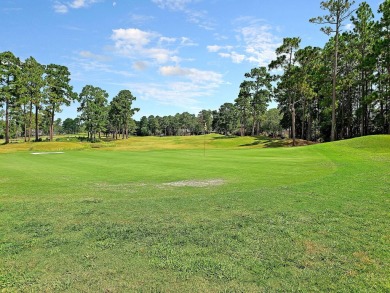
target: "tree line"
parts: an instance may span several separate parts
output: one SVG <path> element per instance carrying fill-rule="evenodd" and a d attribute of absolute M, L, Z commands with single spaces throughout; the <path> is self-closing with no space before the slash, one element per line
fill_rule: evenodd
<path fill-rule="evenodd" d="M 59 121 L 54 118 L 55 113 L 75 100 L 80 101 L 79 116 L 75 119 L 67 118 L 61 128 L 66 132 L 87 131 L 89 140 L 94 140 L 102 134 L 125 138 L 131 134 L 144 135 L 182 135 L 208 133 L 212 131 L 227 135 L 258 135 L 264 131 L 275 134 L 286 128 L 295 145 L 296 138 L 314 141 L 319 140 L 329 141 L 371 134 L 390 133 L 390 0 L 385 0 L 379 7 L 377 21 L 371 8 L 365 1 L 353 10 L 354 1 L 344 0 L 330 0 L 320 2 L 325 15 L 309 19 L 312 23 L 321 25 L 321 31 L 330 36 L 323 48 L 310 46 L 300 48 L 301 38 L 283 38 L 283 43 L 276 50 L 276 58 L 266 67 L 253 68 L 247 73 L 239 87 L 239 94 L 233 103 L 225 103 L 216 110 L 202 110 L 196 115 L 187 112 L 166 116 L 145 116 L 136 122 L 131 117 L 140 109 L 132 108 L 132 103 L 136 98 L 127 90 L 121 91 L 109 103 L 107 91 L 87 84 L 78 96 L 69 84 L 69 72 L 66 67 L 53 64 L 43 66 L 31 57 L 22 62 L 10 52 L 0 53 L 0 101 L 5 117 L 5 137 L 8 142 L 10 130 L 15 125 L 22 129 L 26 140 L 30 140 L 34 127 L 35 141 L 39 138 L 39 125 L 48 129 L 50 140 Z M 278 109 L 267 110 L 269 103 L 273 98 L 278 104 Z M 353 24 L 349 30 L 342 31 L 347 20 Z"/>
<path fill-rule="evenodd" d="M 301 38 L 285 38 L 282 45 L 276 50 L 277 58 L 269 64 L 269 69 L 281 69 L 282 73 L 276 76 L 277 84 L 274 90 L 274 96 L 283 115 L 282 126 L 290 129 L 291 136 L 294 140 L 298 137 L 309 140 L 321 139 L 333 141 L 334 140 L 381 133 L 390 134 L 390 1 L 386 0 L 378 7 L 379 20 L 375 21 L 373 11 L 366 2 L 362 2 L 357 9 L 352 9 L 355 1 L 341 0 L 321 1 L 321 8 L 327 13 L 323 16 L 312 18 L 310 22 L 321 25 L 321 30 L 331 37 L 323 48 L 308 46 L 300 49 Z M 343 26 L 348 19 L 352 22 L 352 29 L 343 31 Z"/>
<path fill-rule="evenodd" d="M 294 145 L 297 138 L 313 141 L 328 141 L 372 134 L 390 133 L 390 1 L 386 0 L 378 7 L 378 20 L 374 19 L 373 11 L 367 3 L 363 1 L 355 10 L 354 1 L 344 0 L 322 1 L 320 5 L 326 15 L 312 18 L 310 22 L 321 25 L 320 30 L 330 36 L 323 48 L 310 46 L 300 47 L 301 39 L 297 37 L 283 39 L 283 43 L 276 50 L 276 58 L 266 67 L 254 68 L 244 75 L 245 79 L 240 85 L 238 97 L 231 103 L 225 103 L 216 110 L 202 110 L 197 116 L 186 112 L 170 116 L 161 117 L 157 116 L 142 117 L 136 124 L 136 134 L 141 135 L 177 135 L 196 134 L 213 131 L 227 135 L 257 135 L 263 132 L 275 134 L 280 133 L 282 129 L 287 129 Z M 267 110 L 269 103 L 273 98 L 278 104 L 278 110 Z M 343 31 L 348 20 L 352 26 L 347 30 Z"/>
<path fill-rule="evenodd" d="M 224 103 L 217 111 L 203 110 L 197 116 L 186 113 L 165 117 L 142 117 L 137 132 L 142 135 L 155 135 L 161 132 L 168 135 L 192 133 L 200 133 L 203 124 L 206 131 L 215 131 L 222 134 L 255 135 L 265 131 L 275 133 L 287 128 L 295 146 L 296 138 L 314 141 L 329 141 L 373 134 L 390 134 L 390 0 L 385 0 L 379 7 L 376 21 L 371 7 L 364 1 L 354 10 L 354 1 L 344 0 L 321 1 L 321 8 L 325 11 L 325 15 L 309 19 L 312 23 L 321 25 L 320 30 L 330 36 L 323 48 L 310 46 L 300 47 L 301 37 L 283 38 L 283 42 L 276 50 L 276 58 L 266 67 L 254 68 L 244 75 L 245 79 L 240 85 L 238 97 L 231 103 Z M 273 98 L 278 104 L 279 113 L 267 110 L 268 104 Z M 350 29 L 343 31 L 346 21 L 352 22 Z"/>
<path fill-rule="evenodd" d="M 0 125 L 0 135 L 4 136 L 5 143 L 9 143 L 11 136 L 23 136 L 25 141 L 30 141 L 34 136 L 36 142 L 40 140 L 41 129 L 45 129 L 51 142 L 56 130 L 63 126 L 60 119 L 55 119 L 55 114 L 61 111 L 62 106 L 69 106 L 74 100 L 80 103 L 78 110 L 81 114 L 76 125 L 81 126 L 82 123 L 88 133 L 88 139 L 93 140 L 103 131 L 109 130 L 117 138 L 119 132 L 128 137 L 129 130 L 134 122 L 131 118 L 137 109 L 132 109 L 132 103 L 136 98 L 127 90 L 122 90 L 108 104 L 108 93 L 100 88 L 89 85 L 85 86 L 80 94 L 75 93 L 70 83 L 70 73 L 67 67 L 55 64 L 43 65 L 39 63 L 31 56 L 23 62 L 10 51 L 0 53 L 0 104 L 1 110 L 0 115 L 5 118 Z M 69 120 L 64 120 L 65 126 L 69 127 Z"/>
<path fill-rule="evenodd" d="M 143 116 L 140 121 L 136 121 L 135 134 L 141 136 L 177 136 L 194 135 L 207 134 L 214 132 L 226 135 L 240 135 L 239 113 L 233 103 L 226 103 L 218 110 L 202 110 L 197 115 L 186 112 L 165 116 L 157 116 L 151 115 L 147 117 Z M 259 127 L 259 131 L 274 135 L 280 134 L 282 130 L 280 123 L 282 117 L 276 108 L 267 110 L 263 114 L 261 119 L 262 123 Z"/>

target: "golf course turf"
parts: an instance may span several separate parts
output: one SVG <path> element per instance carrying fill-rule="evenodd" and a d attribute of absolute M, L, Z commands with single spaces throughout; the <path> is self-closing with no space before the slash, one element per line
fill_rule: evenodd
<path fill-rule="evenodd" d="M 27 143 L 0 146 L 0 292 L 277 292 L 390 292 L 390 135 L 381 135 L 300 147 L 282 147 L 284 142 L 258 138 L 209 135 L 205 137 L 145 137 L 113 142 L 92 144 L 75 142 Z"/>

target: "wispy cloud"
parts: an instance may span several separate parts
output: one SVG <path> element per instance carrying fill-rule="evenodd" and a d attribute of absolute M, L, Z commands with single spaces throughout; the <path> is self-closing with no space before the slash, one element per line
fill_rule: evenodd
<path fill-rule="evenodd" d="M 82 57 L 87 59 L 91 59 L 99 61 L 107 61 L 111 60 L 111 58 L 107 56 L 95 54 L 89 51 L 80 51 L 79 54 Z"/>
<path fill-rule="evenodd" d="M 134 14 L 130 14 L 130 20 L 133 24 L 138 25 L 142 25 L 146 23 L 148 23 L 153 20 L 154 20 L 154 17 L 152 16 L 146 15 Z"/>
<path fill-rule="evenodd" d="M 235 31 L 236 33 L 236 44 L 227 46 L 213 45 L 207 46 L 208 51 L 214 53 L 218 53 L 219 56 L 223 58 L 229 58 L 234 63 L 240 63 L 245 61 L 256 64 L 258 66 L 267 66 L 271 60 L 275 59 L 275 50 L 281 43 L 281 38 L 274 34 L 275 29 L 262 20 L 246 17 L 241 17 L 235 21 L 236 27 Z"/>
<path fill-rule="evenodd" d="M 218 55 L 223 58 L 227 58 L 231 59 L 233 63 L 239 64 L 243 62 L 247 57 L 245 55 L 237 53 L 238 52 L 232 51 L 234 52 L 224 53 L 219 53 Z"/>
<path fill-rule="evenodd" d="M 193 83 L 199 85 L 208 83 L 216 87 L 223 83 L 223 79 L 221 74 L 211 71 L 205 71 L 199 70 L 195 68 L 184 68 L 177 66 L 164 66 L 159 69 L 161 75 L 166 76 L 173 76 L 182 77 L 188 79 Z"/>
<path fill-rule="evenodd" d="M 133 59 L 150 60 L 158 64 L 163 64 L 169 62 L 177 62 L 181 60 L 177 55 L 180 47 L 187 46 L 192 46 L 196 44 L 188 38 L 184 37 L 179 38 L 162 36 L 158 33 L 149 31 L 145 31 L 135 28 L 122 29 L 114 29 L 111 38 L 114 42 L 114 47 L 117 54 Z"/>
<path fill-rule="evenodd" d="M 128 87 L 131 91 L 135 93 L 138 98 L 162 105 L 167 106 L 174 106 L 182 109 L 182 111 L 186 111 L 196 113 L 206 106 L 201 103 L 202 98 L 210 98 L 215 91 L 215 87 L 210 89 L 211 86 L 193 84 L 192 82 L 172 82 L 168 83 L 130 83 L 123 85 Z"/>
<path fill-rule="evenodd" d="M 67 13 L 69 9 L 68 6 L 62 3 L 58 2 L 56 2 L 53 7 L 55 12 L 58 13 L 63 14 Z"/>
<path fill-rule="evenodd" d="M 206 11 L 195 10 L 188 7 L 191 4 L 197 2 L 196 0 L 152 0 L 152 2 L 162 9 L 167 9 L 172 11 L 181 12 L 185 14 L 188 22 L 193 23 L 202 28 L 206 30 L 214 30 L 215 26 L 215 22 L 209 17 Z"/>
<path fill-rule="evenodd" d="M 233 48 L 233 46 L 224 46 L 214 45 L 211 45 L 207 46 L 207 48 L 209 52 L 218 52 L 222 50 L 224 50 L 231 51 Z"/>
<path fill-rule="evenodd" d="M 348 23 L 344 25 L 344 29 L 348 31 L 350 31 L 354 29 L 354 25 L 352 23 Z"/>
<path fill-rule="evenodd" d="M 129 70 L 120 70 L 108 63 L 98 59 L 102 57 L 107 58 L 106 62 L 108 59 L 108 57 L 93 54 L 87 51 L 78 52 L 78 56 L 72 58 L 68 65 L 72 74 L 72 80 L 82 81 L 84 82 L 94 80 L 98 81 L 100 83 L 110 83 L 113 75 L 129 78 L 127 77 L 134 77 L 134 74 Z M 109 78 L 106 77 L 109 72 Z"/>
<path fill-rule="evenodd" d="M 153 3 L 157 4 L 160 8 L 165 9 L 177 10 L 182 11 L 186 9 L 187 4 L 188 4 L 195 1 L 193 0 L 152 0 Z"/>
<path fill-rule="evenodd" d="M 219 87 L 224 83 L 222 74 L 212 71 L 206 71 L 193 68 L 188 68 L 177 66 L 161 66 L 158 73 L 165 78 L 161 82 L 143 83 L 132 83 L 127 85 L 140 99 L 147 100 L 162 105 L 168 105 L 178 107 L 185 111 L 196 113 L 205 106 L 202 103 L 202 99 L 208 99 L 213 96 L 214 96 Z"/>
<path fill-rule="evenodd" d="M 68 13 L 69 9 L 78 9 L 87 7 L 93 4 L 102 1 L 100 0 L 73 0 L 69 2 L 61 1 L 57 1 L 55 2 L 53 7 L 55 12 L 57 13 L 64 14 Z"/>
<path fill-rule="evenodd" d="M 2 13 L 8 14 L 17 12 L 22 11 L 22 8 L 16 7 L 3 7 L 5 8 L 1 8 L 0 11 Z"/>
<path fill-rule="evenodd" d="M 143 61 L 138 61 L 133 63 L 132 68 L 138 71 L 142 71 L 147 69 L 148 67 L 148 63 Z"/>
<path fill-rule="evenodd" d="M 271 60 L 275 59 L 276 56 L 275 53 L 276 48 L 281 44 L 280 38 L 276 36 L 272 33 L 272 27 L 266 24 L 255 24 L 238 29 L 243 39 L 245 46 L 245 51 L 247 55 L 247 60 L 252 63 L 256 63 L 260 66 L 264 66 L 268 65 Z"/>
<path fill-rule="evenodd" d="M 201 94 L 198 89 L 194 91 L 195 90 L 183 90 L 192 84 L 188 83 L 172 83 L 168 84 L 154 83 L 130 83 L 123 85 L 130 89 L 136 94 L 137 98 L 148 101 L 151 101 L 160 105 L 170 106 L 174 105 L 186 111 L 192 112 L 196 112 L 200 107 L 198 99 Z"/>

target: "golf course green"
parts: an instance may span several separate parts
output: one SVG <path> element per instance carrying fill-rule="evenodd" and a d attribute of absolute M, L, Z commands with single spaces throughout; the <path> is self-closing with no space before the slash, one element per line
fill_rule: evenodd
<path fill-rule="evenodd" d="M 284 142 L 263 138 L 208 135 L 195 137 L 136 137 L 121 141 L 90 144 L 67 139 L 61 142 L 19 143 L 0 146 L 0 292 L 317 292 L 390 292 L 390 135 L 380 135 L 299 147 L 284 147 Z"/>

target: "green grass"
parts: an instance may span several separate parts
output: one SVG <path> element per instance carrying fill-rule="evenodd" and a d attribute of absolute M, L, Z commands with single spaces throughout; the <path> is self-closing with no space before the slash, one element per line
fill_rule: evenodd
<path fill-rule="evenodd" d="M 375 136 L 295 148 L 265 148 L 283 143 L 259 138 L 237 138 L 223 139 L 216 136 L 207 136 L 204 156 L 204 137 L 168 138 L 133 138 L 128 141 L 101 143 L 97 150 L 89 144 L 73 142 L 21 144 L 0 146 L 0 290 L 7 292 L 236 292 L 314 291 L 355 292 L 388 292 L 390 288 L 390 136 Z M 49 151 L 63 150 L 64 154 L 31 155 L 36 150 Z"/>

